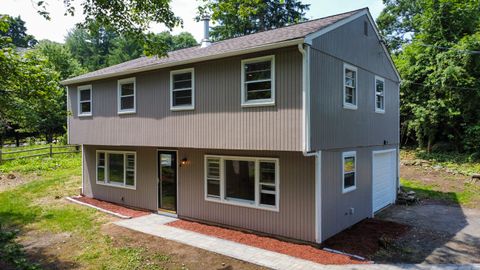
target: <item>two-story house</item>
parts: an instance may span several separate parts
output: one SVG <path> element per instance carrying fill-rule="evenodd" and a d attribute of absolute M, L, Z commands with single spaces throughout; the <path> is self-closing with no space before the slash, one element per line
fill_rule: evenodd
<path fill-rule="evenodd" d="M 344 229 L 366 218 L 395 201 L 398 182 L 399 112 L 399 76 L 383 43 L 368 8 L 244 36 L 212 43 L 206 37 L 199 46 L 170 52 L 167 57 L 143 57 L 66 80 L 62 83 L 68 87 L 68 108 L 71 113 L 68 120 L 69 143 L 83 145 L 83 192 L 85 196 L 174 215 L 183 218 L 243 229 L 309 242 L 321 242 Z"/>

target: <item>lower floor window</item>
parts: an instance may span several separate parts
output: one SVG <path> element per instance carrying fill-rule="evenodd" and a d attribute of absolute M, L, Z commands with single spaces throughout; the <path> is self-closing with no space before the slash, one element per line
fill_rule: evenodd
<path fill-rule="evenodd" d="M 96 176 L 96 182 L 100 184 L 107 184 L 117 186 L 121 186 L 125 187 L 134 188 L 136 180 L 136 152 L 106 151 L 97 151 L 96 156 L 96 168 L 97 172 Z"/>
<path fill-rule="evenodd" d="M 343 158 L 343 162 L 342 166 L 343 170 L 343 193 L 351 191 L 355 189 L 356 189 L 356 152 L 352 151 L 354 152 L 344 152 L 342 156 Z"/>
<path fill-rule="evenodd" d="M 266 158 L 233 157 L 225 156 L 206 156 L 205 159 L 205 188 L 206 198 L 228 203 L 239 204 L 243 204 L 249 206 L 278 209 L 278 189 L 279 185 L 278 166 L 278 159 Z"/>

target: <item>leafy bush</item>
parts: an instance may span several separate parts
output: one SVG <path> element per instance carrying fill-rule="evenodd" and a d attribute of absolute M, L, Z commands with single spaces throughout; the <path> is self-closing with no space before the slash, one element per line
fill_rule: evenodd
<path fill-rule="evenodd" d="M 464 141 L 465 149 L 470 152 L 473 152 L 480 153 L 480 124 L 476 124 L 478 125 L 474 125 L 467 128 L 466 129 Z"/>

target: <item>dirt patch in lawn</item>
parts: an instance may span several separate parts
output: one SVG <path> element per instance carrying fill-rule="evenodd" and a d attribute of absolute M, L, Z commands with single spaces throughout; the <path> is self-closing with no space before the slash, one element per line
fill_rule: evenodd
<path fill-rule="evenodd" d="M 179 220 L 166 224 L 173 227 L 192 231 L 248 245 L 284 254 L 303 259 L 312 261 L 323 264 L 355 264 L 368 263 L 365 261 L 361 261 L 346 255 L 335 254 L 321 250 L 312 246 L 292 243 L 250 233 L 241 232 L 236 230 L 229 229 L 183 220 Z"/>
<path fill-rule="evenodd" d="M 411 229 L 410 226 L 394 222 L 376 219 L 367 219 L 338 234 L 327 240 L 323 246 L 333 249 L 352 254 L 359 255 L 368 259 L 372 260 L 377 252 L 382 248 L 384 248 L 390 245 L 397 239 L 406 234 Z"/>
<path fill-rule="evenodd" d="M 110 236 L 115 246 L 124 247 L 143 248 L 148 255 L 153 256 L 160 257 L 162 269 L 179 269 L 202 270 L 206 269 L 221 270 L 233 270 L 237 269 L 246 270 L 261 270 L 266 268 L 262 267 L 232 258 L 176 242 L 153 236 L 137 232 L 111 224 L 107 224 L 102 227 L 102 232 Z"/>
<path fill-rule="evenodd" d="M 14 188 L 18 186 L 34 180 L 38 177 L 30 176 L 27 178 L 22 177 L 21 175 L 14 173 L 10 173 L 12 174 L 0 174 L 0 192 L 1 192 Z"/>
<path fill-rule="evenodd" d="M 100 200 L 82 196 L 74 196 L 76 197 L 71 197 L 71 199 L 91 205 L 96 207 L 116 213 L 124 216 L 131 217 L 131 218 L 144 216 L 152 213 L 150 212 L 152 211 L 137 209 L 132 209 L 132 208 Z"/>
<path fill-rule="evenodd" d="M 459 174 L 454 174 L 441 170 L 436 170 L 430 167 L 416 166 L 408 166 L 402 165 L 400 169 L 400 173 L 402 178 L 410 180 L 418 180 L 427 185 L 431 185 L 437 188 L 438 191 L 447 192 L 463 191 L 465 187 L 465 183 L 470 181 L 470 177 Z"/>

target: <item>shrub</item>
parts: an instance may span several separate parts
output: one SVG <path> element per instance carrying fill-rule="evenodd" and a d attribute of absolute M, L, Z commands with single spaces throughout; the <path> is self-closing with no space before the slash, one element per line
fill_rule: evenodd
<path fill-rule="evenodd" d="M 474 152 L 480 153 L 480 124 L 476 124 L 478 125 L 471 126 L 466 128 L 465 136 L 464 141 L 464 145 L 466 150 L 473 153 Z"/>

